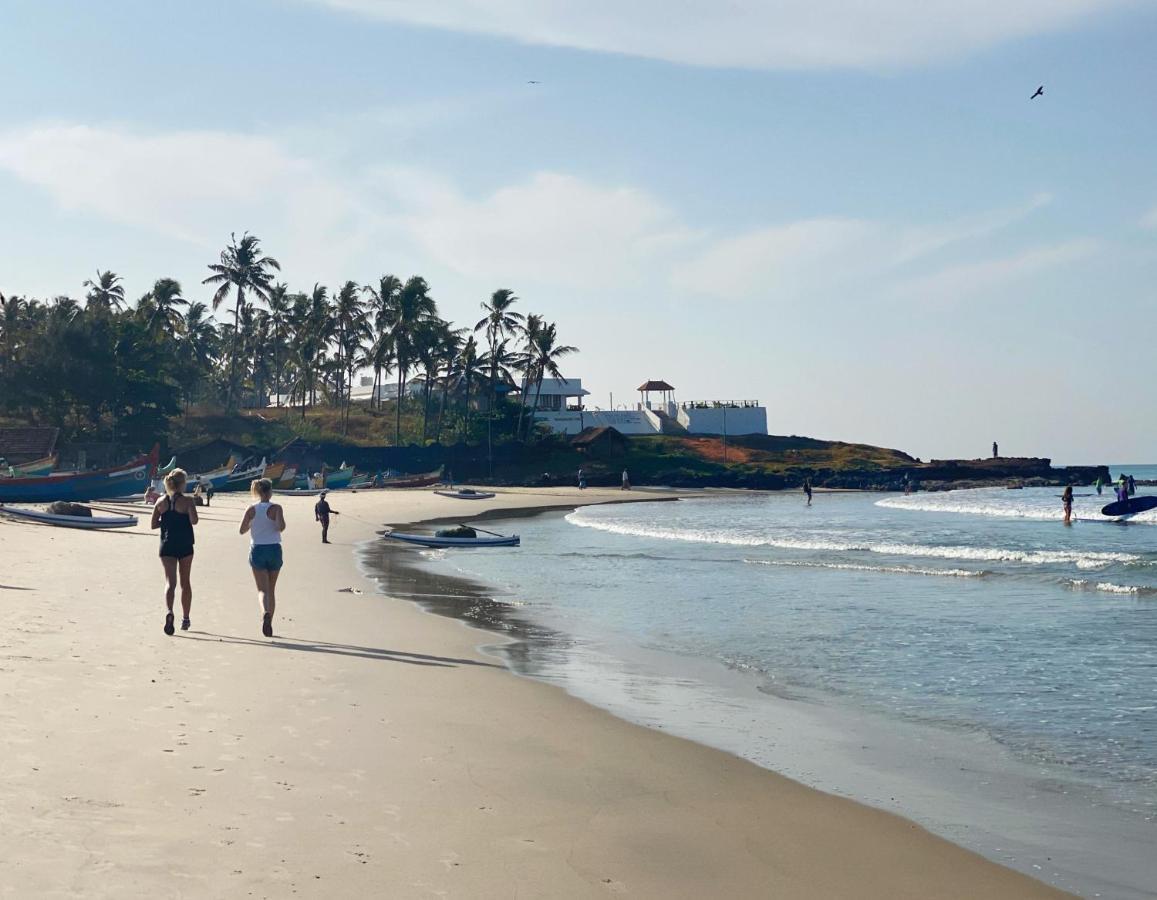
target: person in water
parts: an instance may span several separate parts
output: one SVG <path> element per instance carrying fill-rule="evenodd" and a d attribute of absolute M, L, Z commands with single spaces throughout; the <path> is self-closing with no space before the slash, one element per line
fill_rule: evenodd
<path fill-rule="evenodd" d="M 1095 488 L 1098 495 L 1102 495 L 1103 485 L 1103 479 L 1099 474 L 1094 483 Z"/>
<path fill-rule="evenodd" d="M 1128 496 L 1133 496 L 1136 492 L 1136 485 L 1134 477 L 1130 474 L 1126 478 Z"/>
<path fill-rule="evenodd" d="M 1073 487 L 1070 485 L 1065 487 L 1062 497 L 1063 508 L 1064 512 L 1064 524 L 1070 524 L 1071 520 L 1073 501 Z"/>
<path fill-rule="evenodd" d="M 805 478 L 803 486 L 803 490 L 806 496 L 806 505 L 811 507 L 812 501 L 812 488 L 810 478 Z"/>
<path fill-rule="evenodd" d="M 180 629 L 189 630 L 192 593 L 190 577 L 194 551 L 194 527 L 198 521 L 196 505 L 192 499 L 183 493 L 187 484 L 187 473 L 176 467 L 164 477 L 165 496 L 155 502 L 151 519 L 151 529 L 160 531 L 160 557 L 167 584 L 165 598 L 167 610 L 164 627 L 165 635 L 174 634 L 174 602 L 178 577 L 181 585 L 181 601 L 183 616 Z"/>
<path fill-rule="evenodd" d="M 1117 481 L 1116 490 L 1116 495 L 1118 500 L 1121 501 L 1128 499 L 1128 491 L 1126 477 L 1124 473 L 1121 473 Z"/>
<path fill-rule="evenodd" d="M 263 613 L 262 632 L 265 637 L 273 637 L 272 623 L 276 605 L 275 588 L 283 564 L 282 535 L 286 526 L 283 509 L 280 505 L 271 502 L 273 489 L 271 479 L 261 478 L 251 482 L 251 494 L 255 502 L 246 509 L 239 530 L 242 535 L 250 533 L 251 545 L 249 560 Z"/>
<path fill-rule="evenodd" d="M 322 544 L 328 544 L 328 530 L 330 523 L 330 515 L 340 515 L 337 511 L 332 509 L 326 500 L 327 492 L 323 491 L 320 495 L 318 502 L 315 505 L 315 520 L 321 524 L 322 532 Z"/>

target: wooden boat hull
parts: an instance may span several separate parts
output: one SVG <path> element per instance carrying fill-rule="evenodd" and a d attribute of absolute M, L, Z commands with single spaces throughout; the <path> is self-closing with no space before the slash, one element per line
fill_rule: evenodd
<path fill-rule="evenodd" d="M 492 492 L 472 492 L 450 491 L 434 491 L 435 494 L 456 499 L 471 500 L 478 500 L 491 499 L 496 495 Z"/>
<path fill-rule="evenodd" d="M 410 544 L 432 548 L 485 547 L 495 547 L 520 546 L 520 537 L 516 535 L 500 537 L 455 538 L 394 532 L 387 532 L 385 536 L 392 539 Z"/>
<path fill-rule="evenodd" d="M 90 517 L 59 515 L 32 510 L 0 506 L 0 514 L 42 524 L 63 527 L 92 530 L 133 527 L 139 523 L 136 516 Z"/>
<path fill-rule="evenodd" d="M 0 479 L 0 503 L 28 503 L 66 501 L 79 502 L 125 496 L 143 492 L 148 484 L 149 474 L 155 465 L 155 455 L 139 458 L 121 467 L 69 475 L 60 475 L 37 478 Z"/>
<path fill-rule="evenodd" d="M 11 466 L 11 477 L 19 478 L 40 477 L 46 477 L 52 473 L 57 463 L 57 455 L 51 456 L 28 462 Z"/>

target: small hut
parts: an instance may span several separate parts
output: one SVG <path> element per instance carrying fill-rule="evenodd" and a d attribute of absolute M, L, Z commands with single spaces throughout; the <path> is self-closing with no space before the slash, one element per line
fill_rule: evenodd
<path fill-rule="evenodd" d="M 661 410 L 666 412 L 670 409 L 673 399 L 675 388 L 663 380 L 648 380 L 638 387 L 640 395 L 640 408 L 651 409 L 651 393 L 659 393 L 661 398 Z"/>
<path fill-rule="evenodd" d="M 614 427 L 608 426 L 599 427 L 587 427 L 573 437 L 570 444 L 580 452 L 594 459 L 612 459 L 626 455 L 628 448 L 628 439 Z"/>

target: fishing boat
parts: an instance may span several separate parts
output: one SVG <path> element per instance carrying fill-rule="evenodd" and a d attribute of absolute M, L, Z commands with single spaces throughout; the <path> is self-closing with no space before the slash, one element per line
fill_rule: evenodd
<path fill-rule="evenodd" d="M 292 489 L 296 483 L 297 475 L 297 470 L 296 466 L 289 466 L 287 465 L 279 477 L 275 480 L 271 478 L 274 482 L 275 489 Z"/>
<path fill-rule="evenodd" d="M 196 476 L 194 480 L 206 489 L 219 490 L 241 462 L 232 453 L 223 467 Z"/>
<path fill-rule="evenodd" d="M 232 470 L 224 474 L 222 469 L 206 475 L 200 475 L 198 481 L 205 489 L 211 486 L 214 492 L 234 492 L 249 490 L 251 482 L 255 479 L 262 478 L 266 468 L 266 462 L 264 458 L 255 466 L 247 466 L 243 463 L 236 464 Z"/>
<path fill-rule="evenodd" d="M 157 451 L 155 447 L 151 454 L 137 458 L 119 467 L 67 475 L 53 475 L 35 478 L 13 478 L 0 480 L 0 503 L 26 503 L 64 501 L 89 501 L 136 494 L 144 491 L 157 461 Z"/>
<path fill-rule="evenodd" d="M 61 515 L 0 505 L 0 514 L 11 517 L 46 525 L 82 529 L 107 529 L 133 527 L 139 523 L 136 516 L 87 516 Z"/>
<path fill-rule="evenodd" d="M 167 464 L 158 468 L 155 474 L 156 478 L 162 478 L 177 467 L 177 457 L 174 455 Z"/>
<path fill-rule="evenodd" d="M 431 548 L 480 547 L 497 547 L 520 546 L 520 537 L 516 535 L 506 536 L 488 533 L 488 536 L 475 535 L 458 537 L 445 534 L 424 535 L 391 531 L 385 533 L 384 537 L 411 544 Z M 469 532 L 474 529 L 464 529 Z"/>
<path fill-rule="evenodd" d="M 409 488 L 430 487 L 443 481 L 443 468 L 439 466 L 437 470 L 422 474 L 405 474 L 396 476 L 375 478 L 375 487 L 386 488 Z"/>
<path fill-rule="evenodd" d="M 274 494 L 281 496 L 319 496 L 323 491 L 322 489 L 296 488 L 291 488 L 289 489 L 275 489 Z"/>
<path fill-rule="evenodd" d="M 492 492 L 478 491 L 467 488 L 463 488 L 455 491 L 448 491 L 444 490 L 432 492 L 438 495 L 457 499 L 470 500 L 476 500 L 491 499 L 496 495 Z"/>
<path fill-rule="evenodd" d="M 26 478 L 31 477 L 46 477 L 52 473 L 57 463 L 57 456 L 53 454 L 50 456 L 24 463 L 11 465 L 6 472 L 0 473 L 0 477 Z"/>
<path fill-rule="evenodd" d="M 344 488 L 349 486 L 353 480 L 355 470 L 353 466 L 346 466 L 343 461 L 343 465 L 336 470 L 323 473 L 323 481 L 324 485 L 327 490 L 332 490 Z"/>

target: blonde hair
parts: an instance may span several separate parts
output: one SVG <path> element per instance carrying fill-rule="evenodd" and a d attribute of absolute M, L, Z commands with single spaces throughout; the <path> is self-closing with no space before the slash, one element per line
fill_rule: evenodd
<path fill-rule="evenodd" d="M 182 492 L 186 486 L 188 481 L 187 473 L 182 468 L 175 468 L 164 476 L 164 486 L 167 493 L 174 494 Z"/>
<path fill-rule="evenodd" d="M 273 490 L 273 485 L 271 480 L 267 478 L 254 479 L 251 483 L 251 495 L 255 498 L 259 497 L 266 502 L 271 498 Z"/>

